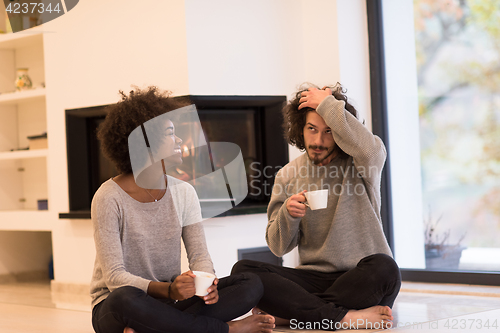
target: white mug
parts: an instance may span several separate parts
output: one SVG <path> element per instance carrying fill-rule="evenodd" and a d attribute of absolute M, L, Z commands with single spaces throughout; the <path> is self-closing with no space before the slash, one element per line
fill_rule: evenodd
<path fill-rule="evenodd" d="M 215 275 L 210 273 L 199 271 L 193 271 L 193 273 L 196 277 L 194 279 L 196 291 L 195 295 L 200 296 L 204 296 L 208 295 L 208 288 L 212 285 L 215 278 Z"/>
<path fill-rule="evenodd" d="M 322 190 L 313 191 L 309 192 L 305 192 L 305 196 L 307 200 L 306 206 L 307 206 L 312 210 L 323 209 L 327 207 L 328 197 L 328 189 L 324 189 Z"/>

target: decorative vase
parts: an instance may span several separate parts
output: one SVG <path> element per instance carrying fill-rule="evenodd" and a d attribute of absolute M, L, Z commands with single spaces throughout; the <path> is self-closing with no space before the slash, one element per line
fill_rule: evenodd
<path fill-rule="evenodd" d="M 461 256 L 463 250 L 467 248 L 462 246 L 456 245 L 457 246 L 447 245 L 440 245 L 435 248 L 431 249 L 426 249 L 425 253 L 426 265 L 426 270 L 458 270 Z"/>
<path fill-rule="evenodd" d="M 19 68 L 18 70 L 17 68 L 16 80 L 15 82 L 16 90 L 20 91 L 30 89 L 32 88 L 32 82 L 28 74 L 28 69 L 26 68 Z"/>

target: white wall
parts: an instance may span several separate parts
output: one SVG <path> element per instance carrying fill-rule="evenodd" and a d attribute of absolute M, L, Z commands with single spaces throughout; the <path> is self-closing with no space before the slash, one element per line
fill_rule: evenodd
<path fill-rule="evenodd" d="M 184 5 L 184 1 L 167 1 L 145 0 L 140 2 L 140 9 L 136 2 L 117 0 L 88 0 L 79 2 L 78 6 L 63 16 L 44 25 L 44 30 L 49 32 L 44 35 L 47 96 L 48 127 L 50 155 L 48 165 L 50 209 L 56 212 L 68 212 L 66 148 L 64 110 L 68 109 L 114 103 L 119 100 L 118 91 L 122 89 L 128 92 L 132 84 L 140 86 L 155 85 L 181 95 L 188 93 L 187 58 Z M 55 270 L 55 280 L 64 283 L 89 283 L 93 267 L 95 252 L 90 220 L 58 220 L 53 229 Z"/>
<path fill-rule="evenodd" d="M 339 77 L 338 45 L 336 23 L 336 1 L 326 0 L 258 0 L 243 2 L 224 0 L 209 1 L 195 0 L 186 0 L 186 11 L 189 81 L 190 93 L 205 95 L 217 94 L 236 95 L 291 95 L 301 83 L 308 81 L 322 85 L 336 82 Z"/>
<path fill-rule="evenodd" d="M 265 239 L 265 231 L 267 223 L 267 218 L 266 214 L 256 214 L 254 215 L 247 215 L 235 217 L 227 217 L 211 219 L 204 223 L 208 249 L 213 261 L 217 276 L 221 277 L 229 275 L 232 267 L 237 260 L 237 250 L 242 249 L 267 246 Z"/>
<path fill-rule="evenodd" d="M 347 0 L 261 0 L 242 2 L 222 0 L 208 2 L 199 0 L 173 1 L 143 0 L 139 11 L 132 2 L 87 0 L 79 3 L 72 11 L 60 18 L 44 25 L 45 37 L 48 124 L 50 155 L 48 176 L 49 180 L 50 209 L 54 212 L 68 212 L 68 206 L 64 110 L 117 102 L 119 89 L 127 90 L 132 83 L 141 86 L 155 84 L 164 89 L 172 89 L 176 95 L 190 94 L 247 95 L 257 94 L 290 96 L 302 82 L 309 81 L 322 86 L 340 81 L 341 66 L 346 66 L 345 77 L 356 75 L 353 86 L 369 78 L 365 62 L 366 56 L 340 58 L 339 49 L 337 5 L 347 6 Z M 95 253 L 90 220 L 58 220 L 53 229 L 55 276 L 57 282 L 81 284 L 90 283 Z M 219 276 L 227 275 L 236 258 L 236 250 L 240 248 L 265 246 L 266 214 L 248 216 L 218 218 L 208 222 L 206 230 L 208 245 Z M 358 105 L 365 97 L 365 85 L 352 89 Z M 364 16 L 360 6 L 349 6 L 349 15 Z M 367 39 L 365 28 L 357 28 L 353 38 Z M 285 263 L 289 265 L 296 263 L 296 254 L 286 257 Z M 362 42 L 355 45 L 361 53 L 368 51 Z"/>
<path fill-rule="evenodd" d="M 367 128 L 372 129 L 371 112 L 371 99 L 369 70 L 369 52 L 366 1 L 358 0 L 354 1 L 350 0 L 337 0 L 337 13 L 339 48 L 340 74 L 340 82 L 347 90 L 346 94 L 361 116 L 365 121 Z"/>
<path fill-rule="evenodd" d="M 0 248 L 0 277 L 8 275 L 16 276 L 21 273 L 45 271 L 48 272 L 48 267 L 51 257 L 52 250 L 51 243 L 51 236 L 50 232 L 31 232 L 9 231 L 2 231 L 0 234 L 0 244 L 3 244 Z"/>
<path fill-rule="evenodd" d="M 383 6 L 386 79 L 389 136 L 390 140 L 390 157 L 393 217 L 396 261 L 402 268 L 425 268 L 425 263 L 421 180 L 419 130 L 416 59 L 413 17 L 413 0 L 383 0 Z"/>

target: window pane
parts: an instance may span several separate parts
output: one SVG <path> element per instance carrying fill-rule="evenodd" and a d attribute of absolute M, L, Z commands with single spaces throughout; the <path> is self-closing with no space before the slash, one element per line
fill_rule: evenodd
<path fill-rule="evenodd" d="M 500 271 L 500 171 L 500 0 L 414 0 L 415 31 L 419 101 L 419 115 L 423 206 L 424 216 L 426 259 L 426 269 L 448 269 Z"/>

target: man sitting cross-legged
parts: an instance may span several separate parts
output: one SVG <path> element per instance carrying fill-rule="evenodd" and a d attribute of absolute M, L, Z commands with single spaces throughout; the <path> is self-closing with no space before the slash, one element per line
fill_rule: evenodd
<path fill-rule="evenodd" d="M 358 120 L 356 110 L 347 100 L 342 87 L 338 84 L 332 88 L 319 89 L 314 87 L 299 91 L 296 96 L 283 110 L 285 134 L 289 142 L 306 152 L 288 164 L 277 173 L 268 209 L 267 242 L 274 255 L 282 256 L 298 246 L 300 265 L 296 268 L 288 268 L 254 261 L 242 260 L 235 264 L 231 273 L 252 272 L 259 276 L 264 286 L 264 294 L 254 312 L 265 312 L 277 317 L 276 325 L 301 323 L 325 323 L 320 329 L 351 328 L 372 328 L 391 327 L 393 318 L 391 308 L 399 291 L 401 283 L 400 271 L 394 260 L 383 232 L 380 211 L 381 197 L 380 193 L 381 175 L 386 156 L 386 150 L 380 138 L 374 135 Z M 327 208 L 315 210 L 309 209 L 305 193 L 322 189 L 328 189 Z"/>

